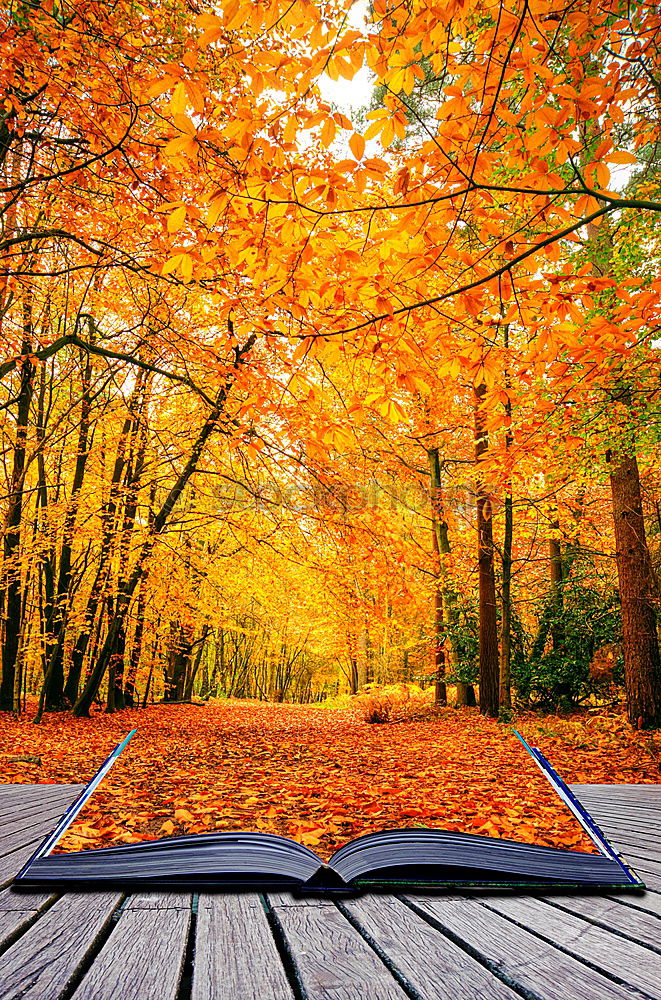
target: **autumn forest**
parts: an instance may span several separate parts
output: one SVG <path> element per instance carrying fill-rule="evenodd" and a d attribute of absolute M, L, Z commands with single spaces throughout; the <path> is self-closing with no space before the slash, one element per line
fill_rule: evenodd
<path fill-rule="evenodd" d="M 633 733 L 661 726 L 661 669 L 657 623 L 661 593 L 661 381 L 661 11 L 654 0 L 252 0 L 139 2 L 12 0 L 0 10 L 0 321 L 1 717 L 91 726 L 87 717 L 133 709 L 131 718 L 228 700 L 346 707 L 356 704 L 375 723 L 452 706 L 455 718 L 512 720 L 512 713 L 616 712 Z"/>

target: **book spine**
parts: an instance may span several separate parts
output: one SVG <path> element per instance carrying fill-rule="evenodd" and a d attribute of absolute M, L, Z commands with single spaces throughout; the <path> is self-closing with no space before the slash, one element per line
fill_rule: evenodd
<path fill-rule="evenodd" d="M 19 881 L 25 876 L 33 862 L 48 855 L 69 827 L 105 776 L 114 764 L 122 751 L 137 731 L 135 728 L 121 741 L 104 762 L 83 790 L 66 810 L 57 825 L 45 838 L 17 875 L 15 881 Z"/>
<path fill-rule="evenodd" d="M 640 885 L 641 881 L 635 874 L 623 861 L 620 855 L 612 846 L 591 815 L 559 775 L 537 747 L 531 747 L 518 731 L 514 730 L 514 733 L 535 762 L 561 799 L 564 801 L 584 830 L 601 853 L 617 863 L 625 873 L 632 884 Z"/>

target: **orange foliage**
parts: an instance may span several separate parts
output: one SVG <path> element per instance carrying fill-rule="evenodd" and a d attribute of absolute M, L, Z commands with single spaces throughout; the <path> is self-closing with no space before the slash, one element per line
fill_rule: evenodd
<path fill-rule="evenodd" d="M 587 850 L 592 846 L 508 729 L 478 715 L 476 711 L 445 709 L 433 721 L 381 726 L 368 725 L 351 710 L 258 703 L 223 702 L 202 706 L 153 707 L 139 714 L 96 715 L 91 722 L 57 715 L 47 716 L 43 726 L 2 718 L 2 772 L 4 782 L 86 782 L 108 752 L 134 724 L 138 733 L 67 837 L 66 847 L 75 849 L 214 830 L 254 829 L 292 837 L 326 855 L 349 839 L 368 832 L 400 826 L 427 826 Z M 658 782 L 659 772 L 649 740 L 628 730 L 620 718 L 547 719 L 543 725 L 531 716 L 518 722 L 527 739 L 540 746 L 567 781 Z M 18 757 L 41 757 L 41 764 L 14 759 Z"/>

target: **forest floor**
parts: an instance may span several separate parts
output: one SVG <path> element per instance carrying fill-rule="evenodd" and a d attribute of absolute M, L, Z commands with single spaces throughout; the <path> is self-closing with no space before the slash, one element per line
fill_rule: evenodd
<path fill-rule="evenodd" d="M 429 826 L 586 850 L 592 846 L 513 735 L 511 726 L 482 718 L 475 709 L 442 709 L 430 720 L 380 725 L 368 724 L 350 709 L 217 700 L 203 705 L 158 706 L 110 715 L 96 713 L 90 721 L 49 713 L 40 726 L 6 715 L 0 721 L 0 781 L 24 783 L 76 783 L 88 781 L 114 746 L 135 726 L 138 732 L 67 836 L 66 848 L 77 849 L 208 830 L 258 830 L 292 836 L 327 857 L 335 848 L 360 834 L 400 826 Z M 622 716 L 594 713 L 564 717 L 517 714 L 515 724 L 529 742 L 539 747 L 567 782 L 661 782 L 661 740 L 658 734 L 632 732 Z"/>

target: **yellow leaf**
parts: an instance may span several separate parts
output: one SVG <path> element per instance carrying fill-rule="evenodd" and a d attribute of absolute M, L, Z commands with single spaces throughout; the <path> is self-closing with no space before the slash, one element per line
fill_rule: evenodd
<path fill-rule="evenodd" d="M 292 361 L 297 361 L 304 357 L 309 353 L 309 349 L 310 345 L 307 340 L 303 340 L 296 348 L 294 352 L 292 357 Z"/>
<path fill-rule="evenodd" d="M 394 93 L 398 93 L 402 90 L 406 76 L 407 71 L 405 67 L 396 71 L 389 81 L 389 87 Z"/>
<path fill-rule="evenodd" d="M 174 813 L 174 818 L 177 822 L 184 823 L 192 822 L 194 819 L 193 815 L 185 808 L 177 808 Z"/>
<path fill-rule="evenodd" d="M 164 263 L 161 271 L 162 275 L 167 275 L 175 271 L 179 266 L 182 258 L 182 254 L 176 254 Z"/>
<path fill-rule="evenodd" d="M 191 137 L 195 137 L 197 131 L 194 124 L 186 114 L 178 113 L 173 115 L 173 122 L 178 129 L 185 134 Z"/>
<path fill-rule="evenodd" d="M 252 5 L 250 2 L 245 2 L 241 5 L 230 4 L 225 12 L 225 23 L 228 29 L 233 30 L 242 27 L 251 15 Z M 228 17 L 229 6 L 237 8 L 233 15 Z"/>
<path fill-rule="evenodd" d="M 385 124 L 385 119 L 379 119 L 381 120 L 374 121 L 369 125 L 365 132 L 365 138 L 368 139 L 374 138 L 376 136 L 380 133 Z"/>
<path fill-rule="evenodd" d="M 180 267 L 183 279 L 188 281 L 192 278 L 193 270 L 193 261 L 189 254 L 182 254 Z"/>
<path fill-rule="evenodd" d="M 395 135 L 395 129 L 392 121 L 388 120 L 383 128 L 381 136 L 381 141 L 384 148 L 389 147 L 393 140 Z"/>
<path fill-rule="evenodd" d="M 173 233 L 179 230 L 185 222 L 186 216 L 186 210 L 185 206 L 180 206 L 171 213 L 168 219 L 167 227 L 169 232 Z"/>
<path fill-rule="evenodd" d="M 172 114 L 184 113 L 187 105 L 187 94 L 184 84 L 180 81 L 176 86 L 169 105 Z"/>
<path fill-rule="evenodd" d="M 173 79 L 170 77 L 163 77 L 165 78 L 153 82 L 148 88 L 147 93 L 149 97 L 156 98 L 160 96 L 164 93 L 170 90 L 173 84 Z"/>
<path fill-rule="evenodd" d="M 212 228 L 215 224 L 226 203 L 226 199 L 223 197 L 217 197 L 212 200 L 207 213 L 206 223 L 209 228 Z"/>
<path fill-rule="evenodd" d="M 164 152 L 168 155 L 175 155 L 184 152 L 194 156 L 197 152 L 197 145 L 196 140 L 187 135 L 181 135 L 169 141 L 164 148 Z"/>
<path fill-rule="evenodd" d="M 288 119 L 283 131 L 282 136 L 284 143 L 292 143 L 296 136 L 298 128 L 298 123 L 295 117 L 291 115 Z"/>

